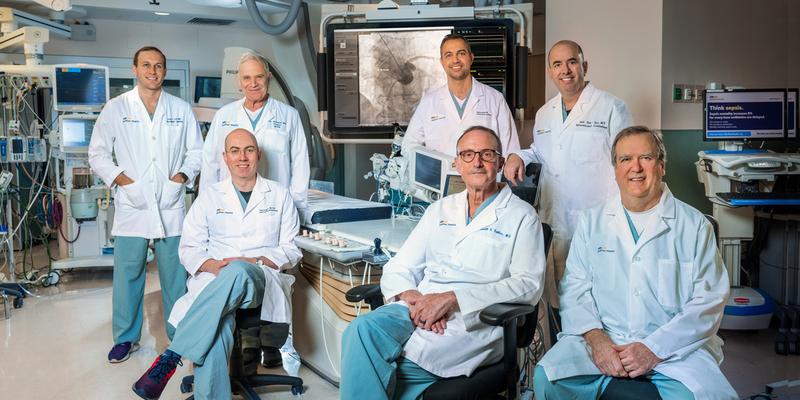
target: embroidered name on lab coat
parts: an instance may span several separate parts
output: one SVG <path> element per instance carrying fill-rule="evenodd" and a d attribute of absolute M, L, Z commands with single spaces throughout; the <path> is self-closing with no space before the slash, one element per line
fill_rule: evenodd
<path fill-rule="evenodd" d="M 480 231 L 485 231 L 490 232 L 495 234 L 506 238 L 510 238 L 510 234 L 505 233 L 494 228 L 488 227 L 483 227 L 485 228 L 481 228 Z"/>
<path fill-rule="evenodd" d="M 541 135 L 543 134 L 550 133 L 551 131 L 550 129 L 546 129 L 540 128 L 541 129 L 537 129 L 536 132 L 537 135 Z"/>
<path fill-rule="evenodd" d="M 184 123 L 184 119 L 181 117 L 167 117 L 164 121 L 168 124 L 175 125 L 182 124 Z"/>
<path fill-rule="evenodd" d="M 228 121 L 222 121 L 221 124 L 222 127 L 238 127 L 239 125 L 239 124 L 234 122 Z"/>
<path fill-rule="evenodd" d="M 268 122 L 272 128 L 277 129 L 284 129 L 287 125 L 287 123 L 283 121 L 272 120 L 272 119 L 268 121 Z"/>
<path fill-rule="evenodd" d="M 478 116 L 483 116 L 490 117 L 493 115 L 490 112 L 486 111 L 477 111 L 476 114 Z"/>
<path fill-rule="evenodd" d="M 221 208 L 217 208 L 219 209 L 216 209 L 216 214 L 220 214 L 231 215 L 234 213 L 231 211 L 227 211 Z"/>
<path fill-rule="evenodd" d="M 262 214 L 266 213 L 270 214 L 274 214 L 277 212 L 277 208 L 275 207 L 266 207 L 268 208 L 260 209 L 259 208 L 259 213 Z"/>
<path fill-rule="evenodd" d="M 608 129 L 608 125 L 607 121 L 594 121 L 593 123 L 593 127 L 597 128 Z"/>
<path fill-rule="evenodd" d="M 140 123 L 140 119 L 139 121 L 138 119 L 131 117 L 126 116 L 122 118 L 122 123 Z"/>
<path fill-rule="evenodd" d="M 439 222 L 439 226 L 455 226 L 455 224 L 453 223 L 451 223 L 445 220 L 440 220 Z"/>
<path fill-rule="evenodd" d="M 614 253 L 615 251 L 614 249 L 604 248 L 606 247 L 600 246 L 597 249 L 597 253 Z"/>
<path fill-rule="evenodd" d="M 432 122 L 444 119 L 447 118 L 443 115 L 434 115 L 430 117 L 430 121 Z"/>

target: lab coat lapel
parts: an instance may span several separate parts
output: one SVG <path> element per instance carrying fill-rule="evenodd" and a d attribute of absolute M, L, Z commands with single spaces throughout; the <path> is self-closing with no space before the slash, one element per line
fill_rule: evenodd
<path fill-rule="evenodd" d="M 463 115 L 466 116 L 472 116 L 476 115 L 475 110 L 481 102 L 485 101 L 485 94 L 484 90 L 480 87 L 474 77 L 472 79 L 472 86 L 471 93 L 469 98 Z"/>
<path fill-rule="evenodd" d="M 497 222 L 497 210 L 505 206 L 510 198 L 510 189 L 504 186 L 496 199 L 474 219 L 457 232 L 456 244 L 458 244 L 472 234 Z M 460 199 L 463 206 L 461 210 L 461 218 L 465 223 L 468 208 L 467 191 L 463 192 L 463 199 Z"/>
<path fill-rule="evenodd" d="M 439 105 L 442 107 L 445 114 L 448 119 L 457 123 L 461 120 L 459 117 L 451 96 L 449 88 L 446 84 L 440 89 L 439 98 Z"/>
<path fill-rule="evenodd" d="M 623 210 L 623 206 L 620 198 L 618 195 L 614 202 L 607 203 L 605 212 L 608 217 L 613 221 L 611 230 L 613 230 L 610 235 L 603 235 L 603 237 L 613 237 L 621 244 L 622 248 L 618 250 L 631 257 L 636 250 L 636 243 L 634 243 L 627 220 Z M 605 243 L 604 246 L 612 246 L 612 243 Z M 642 243 L 641 238 L 639 243 Z"/>
<path fill-rule="evenodd" d="M 227 183 L 222 185 L 221 189 L 223 192 L 222 199 L 223 197 L 223 203 L 227 210 L 231 211 L 236 219 L 241 221 L 243 217 L 243 213 L 240 201 L 239 202 L 238 194 L 232 182 L 231 178 L 227 178 Z"/>
<path fill-rule="evenodd" d="M 591 83 L 587 83 L 584 89 L 581 93 L 578 100 L 568 115 L 561 128 L 561 132 L 563 132 L 570 126 L 574 124 L 582 118 L 591 108 L 595 100 L 595 88 Z M 559 102 L 556 106 L 560 112 L 561 110 L 563 98 L 559 95 Z M 561 115 L 557 116 L 560 120 Z"/>
<path fill-rule="evenodd" d="M 674 198 L 665 183 L 662 183 L 662 187 L 663 193 L 656 210 L 656 215 L 645 229 L 636 246 L 636 253 L 649 242 L 670 230 L 670 224 L 674 221 L 676 212 Z"/>
<path fill-rule="evenodd" d="M 254 187 L 245 212 L 244 211 L 243 217 L 246 217 L 261 204 L 266 201 L 267 194 L 271 191 L 268 183 L 265 179 L 258 175 L 256 184 Z"/>

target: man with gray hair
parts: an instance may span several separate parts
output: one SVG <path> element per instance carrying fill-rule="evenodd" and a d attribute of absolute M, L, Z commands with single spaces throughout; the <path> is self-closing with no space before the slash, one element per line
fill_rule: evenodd
<path fill-rule="evenodd" d="M 201 192 L 216 183 L 228 178 L 230 174 L 222 161 L 225 139 L 230 132 L 239 128 L 249 131 L 256 137 L 262 155 L 257 170 L 259 174 L 288 188 L 295 205 L 298 210 L 306 207 L 310 170 L 306 138 L 297 110 L 290 106 L 273 98 L 268 91 L 271 75 L 267 61 L 263 56 L 253 52 L 246 52 L 241 57 L 238 67 L 238 82 L 244 97 L 223 107 L 216 113 L 204 144 L 200 180 Z M 278 350 L 285 342 L 289 329 L 287 324 L 272 324 L 261 328 L 255 328 L 243 332 L 243 346 L 247 372 L 255 372 L 255 365 L 248 360 L 255 358 L 259 340 L 255 337 L 260 329 L 260 344 L 264 353 L 264 366 L 275 367 L 281 364 L 281 356 Z"/>
<path fill-rule="evenodd" d="M 735 399 L 737 395 L 720 370 L 722 340 L 716 335 L 729 292 L 728 276 L 718 251 L 712 226 L 700 212 L 675 198 L 662 181 L 665 171 L 666 151 L 660 134 L 642 126 L 634 126 L 622 130 L 612 143 L 611 159 L 619 192 L 603 204 L 584 213 L 579 220 L 566 262 L 566 270 L 559 287 L 563 331 L 559 335 L 559 340 L 535 368 L 536 399 L 599 398 L 602 393 L 618 391 L 620 380 L 646 380 L 652 382 L 662 399 Z"/>

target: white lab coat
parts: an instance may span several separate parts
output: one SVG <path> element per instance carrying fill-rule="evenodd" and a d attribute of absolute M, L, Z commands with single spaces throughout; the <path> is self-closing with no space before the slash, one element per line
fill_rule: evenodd
<path fill-rule="evenodd" d="M 578 217 L 583 211 L 601 204 L 608 198 L 618 193 L 610 153 L 612 143 L 617 133 L 632 124 L 632 118 L 624 102 L 620 99 L 588 83 L 565 121 L 562 116 L 562 98 L 560 94 L 551 99 L 537 111 L 533 132 L 533 142 L 530 148 L 517 153 L 525 163 L 537 162 L 543 165 L 540 181 L 541 192 L 538 210 L 544 223 L 550 224 L 554 234 L 551 251 L 553 264 L 548 272 L 548 298 L 557 305 L 556 285 L 562 276 L 570 240 L 574 232 Z"/>
<path fill-rule="evenodd" d="M 540 362 L 550 381 L 574 376 L 602 374 L 593 362 L 582 334 L 596 328 L 602 329 L 618 344 L 641 342 L 663 360 L 654 370 L 679 381 L 692 391 L 697 399 L 736 399 L 736 394 L 717 366 L 722 360 L 721 338 L 716 336 L 729 292 L 728 276 L 717 248 L 712 226 L 700 212 L 673 197 L 666 185 L 662 183 L 664 192 L 651 221 L 635 245 L 619 196 L 609 199 L 605 204 L 589 211 L 580 220 L 567 261 L 567 268 L 560 286 L 562 331 L 556 344 Z"/>
<path fill-rule="evenodd" d="M 467 209 L 467 191 L 445 197 L 431 205 L 395 257 L 384 267 L 381 283 L 382 294 L 389 300 L 407 290 L 416 289 L 425 294 L 454 290 L 460 309 L 448 320 L 444 336 L 417 328 L 404 346 L 404 357 L 416 363 L 428 371 L 443 377 L 470 375 L 477 367 L 498 361 L 502 356 L 502 328 L 489 326 L 479 321 L 479 312 L 491 304 L 505 302 L 536 304 L 542 293 L 545 264 L 541 224 L 535 211 L 531 206 L 511 193 L 506 185 L 498 195 L 470 224 L 466 225 Z"/>
<path fill-rule="evenodd" d="M 259 176 L 248 203 L 246 211 L 242 210 L 241 204 L 231 179 L 226 179 L 203 190 L 188 212 L 184 226 L 179 249 L 180 260 L 188 272 L 187 293 L 176 301 L 169 318 L 171 324 L 176 327 L 201 291 L 216 277 L 212 273 L 197 271 L 207 259 L 222 259 L 230 257 L 251 257 L 266 256 L 283 270 L 290 268 L 300 260 L 302 254 L 293 241 L 299 229 L 298 215 L 288 190 L 277 183 Z M 283 290 L 283 296 L 265 296 L 263 302 L 285 308 L 289 296 L 284 280 L 294 278 L 266 266 L 264 270 L 267 284 L 266 295 L 273 288 Z M 262 319 L 278 322 L 288 322 L 291 318 L 266 317 L 262 312 Z M 274 311 L 274 307 L 263 306 L 262 311 L 269 312 Z"/>
<path fill-rule="evenodd" d="M 108 102 L 100 114 L 94 127 L 88 152 L 91 169 L 108 185 L 113 188 L 115 211 L 112 235 L 117 236 L 130 236 L 148 238 L 162 238 L 180 235 L 185 213 L 184 207 L 185 185 L 170 181 L 170 177 L 180 172 L 188 177 L 187 185 L 191 185 L 200 169 L 202 142 L 200 130 L 190 105 L 186 102 L 162 90 L 152 121 L 136 87 Z M 124 186 L 113 185 L 114 179 L 123 172 L 135 182 Z"/>
<path fill-rule="evenodd" d="M 270 96 L 264 106 L 264 111 L 254 132 L 244 106 L 244 98 L 226 105 L 215 114 L 203 148 L 201 179 L 201 190 L 215 183 L 228 178 L 230 174 L 222 158 L 225 137 L 234 129 L 241 128 L 253 133 L 257 140 L 262 153 L 258 169 L 259 174 L 288 188 L 297 208 L 306 208 L 310 174 L 309 160 L 306 137 L 297 111 L 292 107 L 277 100 Z"/>
<path fill-rule="evenodd" d="M 442 86 L 425 93 L 414 112 L 402 142 L 402 148 L 405 155 L 412 147 L 420 146 L 454 156 L 457 150 L 456 142 L 463 132 L 471 126 L 481 125 L 492 129 L 499 135 L 504 156 L 521 150 L 513 116 L 502 94 L 496 90 L 479 82 L 473 76 L 472 81 L 472 91 L 463 114 L 463 120 L 459 117 L 447 85 Z"/>

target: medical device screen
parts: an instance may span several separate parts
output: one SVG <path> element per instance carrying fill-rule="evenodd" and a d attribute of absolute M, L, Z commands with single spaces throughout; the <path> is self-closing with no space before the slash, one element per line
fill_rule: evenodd
<path fill-rule="evenodd" d="M 434 191 L 441 192 L 442 188 L 442 172 L 443 160 L 430 156 L 420 152 L 417 152 L 415 157 L 414 174 L 414 182 L 421 186 Z"/>
<path fill-rule="evenodd" d="M 61 124 L 62 150 L 66 152 L 75 151 L 86 151 L 88 148 L 94 126 L 95 120 L 89 119 L 74 119 L 62 117 Z"/>
<path fill-rule="evenodd" d="M 470 42 L 474 58 L 471 68 L 472 76 L 479 81 L 503 93 L 510 105 L 513 98 L 511 82 L 513 67 L 513 21 L 507 19 L 487 20 L 463 20 L 330 24 L 327 28 L 327 67 L 325 77 L 328 131 L 341 134 L 393 133 L 395 126 L 407 126 L 424 93 L 447 84 L 447 78 L 440 61 L 440 45 L 443 38 L 450 33 L 459 33 Z"/>
<path fill-rule="evenodd" d="M 108 72 L 105 67 L 93 66 L 55 66 L 53 91 L 55 96 L 56 111 L 99 111 L 108 99 Z"/>
<path fill-rule="evenodd" d="M 704 141 L 731 141 L 784 139 L 787 135 L 787 120 L 786 116 L 787 98 L 787 92 L 784 88 L 773 90 L 707 90 L 704 99 Z"/>

